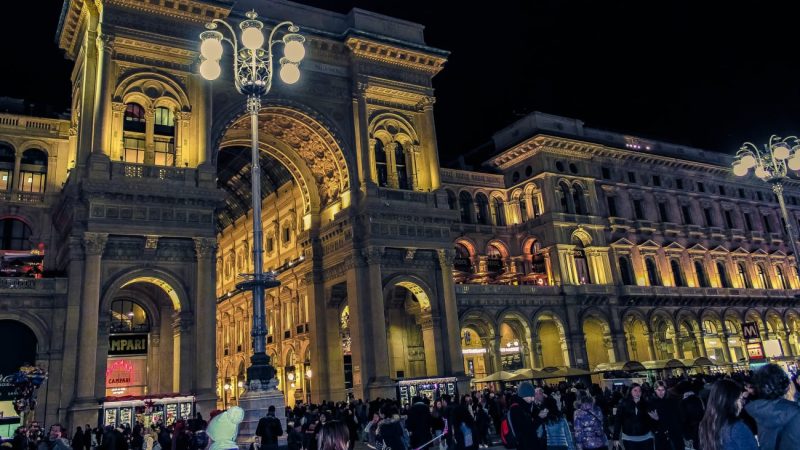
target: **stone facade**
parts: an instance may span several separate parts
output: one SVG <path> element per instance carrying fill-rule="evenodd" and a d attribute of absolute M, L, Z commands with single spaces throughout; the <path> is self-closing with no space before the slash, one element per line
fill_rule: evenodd
<path fill-rule="evenodd" d="M 344 16 L 283 1 L 249 2 L 187 0 L 167 2 L 65 0 L 58 43 L 74 62 L 72 115 L 64 121 L 0 114 L 0 138 L 5 148 L 0 166 L 14 181 L 1 193 L 0 220 L 24 222 L 29 249 L 44 243 L 44 279 L 0 278 L 0 319 L 23 322 L 38 340 L 36 363 L 48 367 L 47 400 L 36 411 L 41 421 L 74 424 L 96 423 L 98 403 L 122 391 L 108 385 L 109 336 L 134 332 L 148 334 L 148 354 L 138 356 L 147 373 L 135 394 L 192 393 L 201 412 L 237 403 L 252 346 L 250 293 L 235 290 L 238 274 L 251 272 L 253 256 L 249 187 L 248 125 L 244 118 L 244 100 L 227 77 L 209 84 L 197 76 L 198 36 L 213 17 L 240 21 L 251 2 L 263 18 L 296 21 L 308 41 L 301 82 L 289 87 L 276 81 L 259 115 L 259 139 L 263 170 L 264 269 L 279 271 L 281 286 L 267 293 L 268 351 L 287 401 L 394 396 L 396 379 L 490 373 L 500 368 L 557 366 L 593 367 L 604 362 L 714 356 L 719 362 L 742 358 L 741 322 L 757 321 L 765 339 L 778 339 L 787 355 L 797 354 L 800 329 L 794 296 L 800 282 L 785 245 L 776 204 L 764 186 L 731 178 L 727 156 L 585 128 L 581 122 L 537 113 L 494 135 L 496 154 L 477 171 L 440 169 L 434 125 L 432 77 L 443 68 L 448 53 L 425 45 L 422 26 L 356 9 Z M 46 174 L 45 186 L 34 193 L 20 176 L 34 170 Z M 46 153 L 47 163 L 28 168 L 25 152 L 33 147 Z M 789 183 L 789 209 L 797 216 L 797 185 Z"/>

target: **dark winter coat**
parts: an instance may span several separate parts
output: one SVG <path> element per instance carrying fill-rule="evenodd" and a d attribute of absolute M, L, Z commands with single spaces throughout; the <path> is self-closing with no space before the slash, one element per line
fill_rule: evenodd
<path fill-rule="evenodd" d="M 781 398 L 772 400 L 754 400 L 745 406 L 746 411 L 756 420 L 758 431 L 758 439 L 761 450 L 795 450 L 800 449 L 800 404 Z"/>
<path fill-rule="evenodd" d="M 682 399 L 680 403 L 680 414 L 682 425 L 682 431 L 684 439 L 689 440 L 693 442 L 694 448 L 698 448 L 699 441 L 698 437 L 699 425 L 704 415 L 704 408 L 701 399 L 696 395 L 691 395 Z"/>
<path fill-rule="evenodd" d="M 377 439 L 381 441 L 392 450 L 406 450 L 403 440 L 403 424 L 399 418 L 395 417 L 396 418 L 385 418 L 378 424 Z"/>
<path fill-rule="evenodd" d="M 629 436 L 642 436 L 652 432 L 652 420 L 647 413 L 652 409 L 643 398 L 636 404 L 631 397 L 626 397 L 619 404 L 615 418 L 613 437 L 614 440 L 619 440 L 622 433 Z"/>
<path fill-rule="evenodd" d="M 432 418 L 428 406 L 422 402 L 418 402 L 413 404 L 409 410 L 405 423 L 406 428 L 410 434 L 410 444 L 411 448 L 418 448 L 423 444 L 429 442 L 432 438 L 431 427 L 432 429 Z"/>
<path fill-rule="evenodd" d="M 537 450 L 546 448 L 546 439 L 543 446 L 540 438 L 538 438 L 533 423 L 531 413 L 531 405 L 521 398 L 515 395 L 510 399 L 508 414 L 510 418 L 510 424 L 513 429 L 514 436 L 517 441 L 517 450 Z"/>

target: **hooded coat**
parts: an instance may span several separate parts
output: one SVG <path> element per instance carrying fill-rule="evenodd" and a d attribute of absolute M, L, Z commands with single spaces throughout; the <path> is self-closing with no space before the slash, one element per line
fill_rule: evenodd
<path fill-rule="evenodd" d="M 800 405 L 785 399 L 780 398 L 770 400 L 760 399 L 752 401 L 745 406 L 745 410 L 755 419 L 758 429 L 758 437 L 761 450 L 793 450 L 800 449 Z"/>

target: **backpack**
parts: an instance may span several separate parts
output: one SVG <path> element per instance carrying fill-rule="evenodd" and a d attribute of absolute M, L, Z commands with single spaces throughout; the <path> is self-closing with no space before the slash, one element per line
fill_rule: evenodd
<path fill-rule="evenodd" d="M 464 448 L 469 448 L 473 446 L 473 438 L 472 431 L 463 421 L 460 425 L 460 430 L 463 436 L 463 444 Z"/>
<path fill-rule="evenodd" d="M 513 449 L 517 448 L 518 442 L 511 422 L 510 413 L 512 408 L 519 404 L 513 403 L 509 409 L 506 415 L 502 420 L 500 426 L 499 434 L 502 442 L 507 449 Z"/>
<path fill-rule="evenodd" d="M 200 431 L 194 433 L 192 437 L 191 446 L 193 449 L 197 449 L 201 450 L 205 448 L 208 444 L 209 438 L 205 431 L 200 430 Z"/>

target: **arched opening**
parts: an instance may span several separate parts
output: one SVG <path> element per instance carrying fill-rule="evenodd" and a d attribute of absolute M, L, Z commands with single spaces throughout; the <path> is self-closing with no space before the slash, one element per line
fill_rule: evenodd
<path fill-rule="evenodd" d="M 4 142 L 0 142 L 0 191 L 9 191 L 13 185 L 15 162 L 15 151 L 13 147 Z"/>
<path fill-rule="evenodd" d="M 522 223 L 526 222 L 529 218 L 527 201 L 524 195 L 522 195 L 518 198 L 520 214 L 520 219 L 521 223 Z"/>
<path fill-rule="evenodd" d="M 709 359 L 722 363 L 729 361 L 730 355 L 725 353 L 724 348 L 725 341 L 723 342 L 724 336 L 722 330 L 722 325 L 720 321 L 714 317 L 707 317 L 702 322 L 704 346 L 705 346 Z"/>
<path fill-rule="evenodd" d="M 394 155 L 396 176 L 398 181 L 398 188 L 406 190 L 411 189 L 411 185 L 406 162 L 406 153 L 403 146 L 400 142 L 395 142 Z"/>
<path fill-rule="evenodd" d="M 648 361 L 654 359 L 651 349 L 648 330 L 645 322 L 640 318 L 631 314 L 625 322 L 625 330 L 628 348 L 628 354 L 631 360 L 642 361 Z"/>
<path fill-rule="evenodd" d="M 677 339 L 674 327 L 671 321 L 663 317 L 659 317 L 654 320 L 653 327 L 653 334 L 655 354 L 655 359 L 661 360 L 666 359 L 678 358 L 679 356 L 676 351 L 676 347 Z"/>
<path fill-rule="evenodd" d="M 778 287 L 785 290 L 790 288 L 786 278 L 785 279 L 784 273 L 780 266 L 776 265 L 774 266 L 776 275 L 778 282 Z"/>
<path fill-rule="evenodd" d="M 451 190 L 447 189 L 445 190 L 447 197 L 448 209 L 453 210 L 457 208 L 458 204 L 457 199 L 455 195 Z"/>
<path fill-rule="evenodd" d="M 0 342 L 8 343 L 13 343 L 13 345 L 4 345 L 3 356 L 0 360 L 0 376 L 6 376 L 18 371 L 22 366 L 29 365 L 35 365 L 37 361 L 37 349 L 38 341 L 35 334 L 28 326 L 21 322 L 14 320 L 8 320 L 4 319 L 0 321 Z M 7 408 L 4 407 L 0 409 L 7 412 Z M 0 400 L 1 405 L 6 400 Z M 14 411 L 12 406 L 10 411 Z"/>
<path fill-rule="evenodd" d="M 461 222 L 466 223 L 472 223 L 472 218 L 473 202 L 472 197 L 467 191 L 462 191 L 459 195 L 459 209 L 461 218 Z"/>
<path fill-rule="evenodd" d="M 573 235 L 572 242 L 575 246 L 573 254 L 575 265 L 577 280 L 579 284 L 592 284 L 593 282 L 591 277 L 584 247 L 584 242 L 577 235 Z"/>
<path fill-rule="evenodd" d="M 526 360 L 524 350 L 526 346 L 525 337 L 525 328 L 516 319 L 511 319 L 502 321 L 499 329 L 500 337 L 500 353 L 501 369 L 507 371 L 516 370 L 526 367 Z"/>
<path fill-rule="evenodd" d="M 757 263 L 756 266 L 757 275 L 759 280 L 760 285 L 762 289 L 773 289 L 772 283 L 767 274 L 763 263 Z"/>
<path fill-rule="evenodd" d="M 48 164 L 48 159 L 47 155 L 43 150 L 32 148 L 24 151 L 21 158 L 18 188 L 20 192 L 45 193 Z"/>
<path fill-rule="evenodd" d="M 574 214 L 575 212 L 571 197 L 571 192 L 568 184 L 563 181 L 559 183 L 560 196 L 561 210 L 565 213 Z"/>
<path fill-rule="evenodd" d="M 470 275 L 474 273 L 474 268 L 472 260 L 472 256 L 467 246 L 462 243 L 458 242 L 454 246 L 455 253 L 454 262 L 454 271 L 453 276 L 455 282 L 460 284 L 466 282 Z"/>
<path fill-rule="evenodd" d="M 628 256 L 620 256 L 618 259 L 621 280 L 623 285 L 635 285 L 634 280 Z"/>
<path fill-rule="evenodd" d="M 727 341 L 729 349 L 729 354 L 725 356 L 731 359 L 729 361 L 736 363 L 746 361 L 747 357 L 746 343 L 741 332 L 742 326 L 741 319 L 734 314 L 728 314 L 724 320 L 724 328 L 728 336 Z M 761 329 L 762 325 L 759 318 L 759 328 Z"/>
<path fill-rule="evenodd" d="M 127 103 L 123 118 L 123 158 L 124 162 L 144 164 L 146 145 L 146 129 L 147 125 L 145 113 L 145 109 L 139 103 Z"/>
<path fill-rule="evenodd" d="M 487 266 L 487 272 L 493 275 L 497 275 L 501 273 L 505 270 L 504 265 L 504 254 L 502 249 L 496 243 L 492 243 L 487 246 L 487 258 L 486 262 Z"/>
<path fill-rule="evenodd" d="M 431 317 L 431 307 L 429 299 L 425 291 L 418 284 L 411 282 L 401 282 L 389 287 L 386 291 L 387 341 L 389 346 L 390 376 L 398 379 L 437 375 L 434 333 Z"/>
<path fill-rule="evenodd" d="M 531 284 L 541 286 L 551 285 L 548 273 L 547 264 L 546 251 L 541 248 L 541 244 L 538 239 L 532 238 L 529 242 L 526 252 L 530 259 L 530 266 L 528 272 L 522 280 L 526 284 Z"/>
<path fill-rule="evenodd" d="M 682 350 L 685 359 L 695 359 L 704 355 L 700 352 L 695 334 L 696 333 L 695 328 L 690 320 L 683 320 L 679 322 L 679 332 L 677 337 L 678 341 L 678 345 Z"/>
<path fill-rule="evenodd" d="M 679 287 L 685 287 L 687 286 L 680 262 L 675 259 L 671 259 L 670 264 L 673 277 L 674 286 Z"/>
<path fill-rule="evenodd" d="M 652 286 L 661 286 L 661 278 L 654 260 L 652 257 L 646 257 L 645 260 L 645 264 L 648 277 L 649 285 Z"/>
<path fill-rule="evenodd" d="M 537 355 L 540 359 L 541 367 L 552 367 L 569 365 L 569 357 L 565 334 L 563 325 L 557 317 L 551 314 L 544 314 L 537 317 L 534 325 L 536 330 L 537 344 Z"/>
<path fill-rule="evenodd" d="M 493 197 L 492 200 L 493 224 L 497 226 L 505 226 L 506 224 L 504 208 L 504 204 L 502 200 L 498 197 Z"/>
<path fill-rule="evenodd" d="M 702 260 L 694 260 L 694 266 L 695 270 L 699 287 L 710 287 L 705 269 Z"/>
<path fill-rule="evenodd" d="M 479 193 L 475 196 L 477 207 L 477 222 L 480 224 L 486 225 L 490 224 L 490 216 L 488 199 L 484 193 Z"/>
<path fill-rule="evenodd" d="M 583 331 L 587 353 L 588 363 L 590 370 L 603 363 L 615 362 L 613 347 L 610 334 L 610 327 L 605 319 L 595 316 L 589 316 L 583 322 Z"/>
<path fill-rule="evenodd" d="M 732 288 L 724 263 L 721 261 L 717 261 L 716 264 L 717 270 L 719 277 L 720 284 L 722 288 Z"/>
<path fill-rule="evenodd" d="M 583 215 L 588 213 L 586 207 L 584 192 L 583 188 L 580 185 L 576 184 L 573 187 L 573 202 L 576 215 L 577 214 Z"/>
<path fill-rule="evenodd" d="M 26 223 L 20 220 L 12 218 L 0 219 L 0 249 L 5 250 L 15 250 L 28 251 L 34 248 L 33 244 L 30 239 L 31 237 L 31 229 Z"/>
<path fill-rule="evenodd" d="M 154 164 L 161 166 L 176 166 L 175 153 L 175 138 L 176 134 L 175 117 L 173 110 L 164 106 L 155 108 L 154 121 L 154 149 L 155 155 Z"/>
<path fill-rule="evenodd" d="M 741 262 L 736 264 L 738 275 L 740 280 L 741 286 L 748 289 L 752 289 L 753 287 L 751 280 L 746 269 L 745 263 Z"/>
<path fill-rule="evenodd" d="M 487 362 L 487 356 L 488 350 L 483 344 L 480 334 L 473 327 L 463 327 L 461 330 L 461 345 L 464 363 L 465 374 L 478 378 L 486 377 L 490 372 Z"/>
<path fill-rule="evenodd" d="M 375 139 L 374 151 L 376 166 L 378 185 L 381 187 L 388 187 L 388 168 L 387 157 L 383 142 L 379 139 Z"/>

